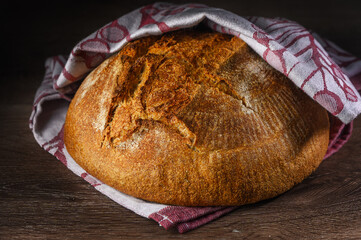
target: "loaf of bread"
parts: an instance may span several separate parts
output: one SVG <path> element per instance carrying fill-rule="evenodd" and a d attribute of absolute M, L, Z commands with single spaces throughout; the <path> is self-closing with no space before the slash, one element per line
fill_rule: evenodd
<path fill-rule="evenodd" d="M 282 74 L 275 70 L 240 39 L 229 35 L 209 31 L 193 30 L 179 30 L 159 36 L 151 36 L 132 41 L 90 73 L 81 85 L 71 103 L 66 117 L 64 139 L 67 150 L 79 165 L 96 178 L 122 192 L 141 199 L 164 204 L 192 206 L 226 206 L 247 204 L 274 197 L 288 190 L 311 174 L 320 164 L 326 152 L 329 139 L 329 122 L 327 112 Z"/>

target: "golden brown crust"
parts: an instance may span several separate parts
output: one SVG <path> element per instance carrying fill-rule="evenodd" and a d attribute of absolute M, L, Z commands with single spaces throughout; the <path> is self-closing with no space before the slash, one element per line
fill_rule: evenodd
<path fill-rule="evenodd" d="M 66 118 L 64 139 L 68 152 L 85 170 L 107 184 L 127 194 L 150 201 L 168 204 L 195 206 L 236 205 L 251 203 L 279 195 L 301 181 L 317 168 L 326 153 L 329 135 L 329 123 L 326 111 L 300 90 L 289 80 L 270 66 L 238 38 L 219 33 L 183 30 L 156 37 L 148 37 L 128 43 L 121 51 L 104 62 L 85 79 L 72 101 Z"/>

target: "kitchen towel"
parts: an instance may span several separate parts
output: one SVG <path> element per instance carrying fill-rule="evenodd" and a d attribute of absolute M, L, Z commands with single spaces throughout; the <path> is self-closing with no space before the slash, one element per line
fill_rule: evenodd
<path fill-rule="evenodd" d="M 219 32 L 235 35 L 243 40 L 261 56 L 273 67 L 284 74 L 307 94 L 329 111 L 331 122 L 329 146 L 325 158 L 329 157 L 346 143 L 352 133 L 352 121 L 361 111 L 361 99 L 357 90 L 361 90 L 361 60 L 340 48 L 333 43 L 306 29 L 297 23 L 283 18 L 242 17 L 222 9 L 214 8 L 199 4 L 190 4 L 178 5 L 166 3 L 155 3 L 135 10 L 107 24 L 79 42 L 73 49 L 69 56 L 62 55 L 50 57 L 45 61 L 45 76 L 35 95 L 33 110 L 30 117 L 29 125 L 39 145 L 58 159 L 77 175 L 83 178 L 99 191 L 121 205 L 144 217 L 155 220 L 162 226 L 167 229 L 175 227 L 182 233 L 196 228 L 233 210 L 238 207 L 193 207 L 171 206 L 144 201 L 122 193 L 108 186 L 89 174 L 76 163 L 68 153 L 63 141 L 63 127 L 68 106 L 79 85 L 89 72 L 110 56 L 118 51 L 129 41 L 151 35 L 160 35 L 166 32 L 203 25 Z"/>

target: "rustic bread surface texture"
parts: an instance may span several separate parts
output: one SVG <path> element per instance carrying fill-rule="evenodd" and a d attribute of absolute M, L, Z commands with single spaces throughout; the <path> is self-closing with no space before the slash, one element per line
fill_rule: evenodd
<path fill-rule="evenodd" d="M 77 163 L 93 176 L 124 193 L 146 200 L 166 204 L 194 206 L 238 205 L 252 203 L 277 196 L 303 180 L 317 168 L 326 153 L 329 137 L 329 123 L 326 111 L 295 86 L 291 81 L 271 67 L 239 38 L 219 33 L 190 30 L 181 30 L 158 36 L 146 37 L 129 43 L 119 52 L 102 63 L 82 83 L 70 105 L 66 119 L 64 140 L 67 150 Z"/>

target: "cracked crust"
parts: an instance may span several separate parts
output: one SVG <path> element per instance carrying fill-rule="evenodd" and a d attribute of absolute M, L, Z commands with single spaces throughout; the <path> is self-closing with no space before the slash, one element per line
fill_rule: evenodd
<path fill-rule="evenodd" d="M 189 30 L 181 30 L 158 37 L 146 37 L 129 43 L 118 53 L 105 61 L 86 78 L 72 101 L 66 118 L 64 139 L 68 152 L 85 170 L 107 184 L 127 194 L 147 200 L 167 204 L 194 206 L 237 205 L 252 203 L 279 195 L 301 181 L 314 171 L 323 159 L 328 146 L 329 123 L 326 111 L 300 90 L 289 80 L 270 66 L 238 38 L 219 33 Z"/>

